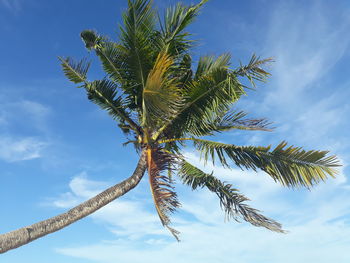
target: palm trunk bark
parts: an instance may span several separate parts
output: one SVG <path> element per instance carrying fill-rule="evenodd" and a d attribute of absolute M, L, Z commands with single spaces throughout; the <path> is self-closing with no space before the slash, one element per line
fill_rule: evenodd
<path fill-rule="evenodd" d="M 102 207 L 131 190 L 139 183 L 144 174 L 146 167 L 146 156 L 145 151 L 142 151 L 138 164 L 132 176 L 118 184 L 111 187 L 92 198 L 62 214 L 56 216 L 40 222 L 0 235 L 0 253 L 4 253 L 12 249 L 19 247 L 46 235 L 55 232 L 91 214 Z"/>

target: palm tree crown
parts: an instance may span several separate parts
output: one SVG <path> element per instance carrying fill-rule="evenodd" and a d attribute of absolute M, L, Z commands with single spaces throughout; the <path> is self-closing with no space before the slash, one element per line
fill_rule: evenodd
<path fill-rule="evenodd" d="M 88 99 L 105 109 L 118 124 L 129 140 L 125 143 L 132 143 L 138 152 L 146 152 L 147 168 L 151 190 L 157 212 L 163 225 L 178 239 L 178 232 L 170 226 L 170 215 L 179 205 L 173 185 L 172 175 L 176 174 L 182 182 L 193 189 L 206 188 L 217 195 L 221 206 L 229 218 L 242 219 L 256 226 L 261 226 L 274 231 L 283 232 L 280 224 L 264 216 L 257 210 L 250 207 L 245 203 L 248 199 L 230 184 L 221 181 L 212 174 L 206 173 L 188 162 L 180 151 L 190 141 L 205 161 L 216 161 L 225 167 L 229 167 L 233 164 L 243 169 L 263 170 L 276 181 L 287 187 L 310 187 L 336 174 L 335 167 L 339 165 L 335 156 L 327 156 L 328 151 L 306 151 L 299 147 L 287 146 L 287 142 L 281 142 L 274 150 L 270 147 L 240 146 L 210 141 L 202 137 L 234 129 L 270 131 L 269 124 L 265 119 L 248 119 L 245 112 L 232 110 L 233 106 L 245 92 L 248 87 L 242 84 L 242 79 L 248 79 L 254 89 L 256 81 L 265 81 L 269 74 L 262 67 L 271 60 L 253 56 L 248 64 L 231 68 L 229 53 L 217 57 L 211 56 L 201 57 L 194 67 L 190 51 L 194 44 L 185 28 L 193 21 L 206 0 L 192 6 L 177 5 L 166 10 L 164 15 L 161 19 L 148 0 L 129 0 L 127 9 L 123 16 L 123 24 L 120 28 L 119 40 L 115 42 L 90 30 L 82 31 L 81 36 L 87 49 L 94 51 L 100 60 L 106 75 L 104 79 L 91 81 L 86 77 L 90 64 L 85 60 L 76 62 L 70 58 L 60 58 L 64 72 L 68 79 L 86 90 Z"/>

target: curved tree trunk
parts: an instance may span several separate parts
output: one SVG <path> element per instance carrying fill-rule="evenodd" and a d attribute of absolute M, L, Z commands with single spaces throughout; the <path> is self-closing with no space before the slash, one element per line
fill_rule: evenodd
<path fill-rule="evenodd" d="M 29 226 L 0 235 L 0 253 L 4 253 L 12 249 L 19 247 L 46 235 L 59 230 L 91 214 L 102 207 L 131 190 L 139 183 L 146 169 L 146 158 L 145 151 L 143 151 L 137 166 L 132 176 L 118 184 L 111 187 L 92 198 L 62 214 L 56 216 Z"/>

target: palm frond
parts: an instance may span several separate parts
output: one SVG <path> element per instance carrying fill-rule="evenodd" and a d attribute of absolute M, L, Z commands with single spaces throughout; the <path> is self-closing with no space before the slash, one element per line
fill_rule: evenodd
<path fill-rule="evenodd" d="M 245 93 L 243 85 L 239 82 L 235 74 L 232 74 L 228 68 L 229 55 L 223 55 L 215 59 L 208 57 L 202 60 L 202 66 L 198 69 L 201 73 L 197 74 L 198 78 L 188 82 L 186 86 L 183 90 L 183 95 L 185 98 L 184 104 L 173 118 L 170 118 L 158 132 L 155 136 L 159 136 L 164 131 L 169 134 L 166 130 L 171 124 L 171 130 L 177 132 L 172 136 L 177 137 L 181 137 L 185 135 L 201 136 L 213 128 L 211 123 L 228 111 L 234 102 L 235 102 Z"/>
<path fill-rule="evenodd" d="M 245 119 L 246 115 L 248 114 L 242 111 L 231 111 L 227 113 L 221 118 L 217 118 L 219 119 L 214 123 L 213 131 L 218 132 L 233 130 L 235 129 L 242 130 L 266 131 L 272 131 L 272 128 L 270 127 L 271 123 L 267 120 L 265 118 L 257 119 Z"/>
<path fill-rule="evenodd" d="M 231 110 L 226 113 L 223 110 L 222 116 L 219 112 L 218 115 L 215 119 L 203 119 L 202 123 L 198 127 L 196 136 L 207 136 L 214 135 L 215 133 L 233 130 L 240 130 L 263 131 L 272 131 L 273 128 L 270 127 L 271 123 L 264 118 L 256 119 L 246 119 L 247 113 L 240 111 Z"/>
<path fill-rule="evenodd" d="M 227 219 L 233 219 L 237 221 L 241 218 L 255 226 L 264 227 L 270 230 L 283 233 L 285 231 L 281 229 L 281 224 L 263 215 L 257 210 L 244 203 L 250 200 L 244 196 L 236 189 L 231 186 L 233 185 L 222 182 L 211 174 L 206 173 L 184 160 L 183 160 L 180 165 L 179 173 L 178 174 L 184 184 L 190 186 L 193 190 L 205 187 L 209 190 L 217 195 L 220 201 L 220 206 L 225 212 Z"/>
<path fill-rule="evenodd" d="M 90 50 L 94 49 L 102 64 L 103 69 L 107 73 L 109 78 L 120 85 L 120 87 L 129 98 L 130 101 L 134 104 L 137 99 L 137 89 L 135 89 L 135 84 L 134 82 L 132 69 L 127 62 L 129 58 L 128 51 L 121 45 L 117 43 L 108 40 L 97 35 L 94 31 L 88 30 L 84 30 L 81 34 L 82 38 L 86 45 Z"/>
<path fill-rule="evenodd" d="M 212 127 L 211 123 L 216 120 L 218 116 L 220 116 L 228 111 L 233 103 L 237 101 L 244 92 L 243 88 L 236 78 L 230 74 L 226 74 L 226 72 L 218 71 L 210 76 L 201 77 L 199 80 L 191 82 L 188 93 L 184 93 L 187 99 L 180 113 L 171 125 L 177 127 L 178 131 L 185 131 L 190 135 L 197 136 L 201 136 L 213 128 Z"/>
<path fill-rule="evenodd" d="M 152 1 L 144 0 L 133 0 L 135 1 L 128 0 L 128 10 L 123 15 L 124 26 L 120 27 L 121 33 L 120 37 L 121 41 L 121 45 L 123 45 L 128 52 L 128 57 L 126 61 L 133 74 L 134 79 L 144 87 L 147 76 L 152 66 L 156 56 L 155 53 L 158 53 L 154 45 L 155 20 L 156 16 L 154 9 L 152 7 Z"/>
<path fill-rule="evenodd" d="M 192 80 L 192 78 L 193 72 L 191 67 L 192 65 L 192 58 L 189 54 L 185 54 L 180 61 L 180 63 L 179 63 L 176 71 L 174 71 L 174 77 L 178 79 L 178 82 L 181 83 L 181 88 L 186 87 L 187 83 Z"/>
<path fill-rule="evenodd" d="M 100 59 L 104 70 L 108 75 L 111 79 L 120 84 L 123 89 L 129 79 L 128 72 L 129 70 L 125 64 L 125 60 L 127 59 L 127 51 L 123 47 L 113 42 L 105 41 L 96 49 L 96 53 Z"/>
<path fill-rule="evenodd" d="M 183 95 L 188 99 L 182 109 L 159 130 L 158 135 L 164 131 L 169 134 L 166 127 L 172 126 L 172 130 L 179 131 L 186 131 L 188 134 L 180 133 L 174 134 L 173 137 L 194 136 L 201 136 L 209 134 L 213 131 L 214 127 L 213 123 L 219 118 L 227 113 L 234 103 L 244 94 L 247 87 L 240 82 L 237 78 L 239 76 L 246 76 L 252 83 L 255 86 L 254 80 L 265 80 L 262 78 L 270 74 L 261 68 L 261 66 L 273 60 L 269 59 L 261 60 L 254 55 L 247 66 L 242 66 L 236 70 L 229 69 L 230 54 L 225 54 L 215 59 L 213 56 L 207 56 L 200 59 L 194 79 L 188 84 Z M 259 129 L 264 130 L 268 123 L 261 119 L 232 126 L 232 128 L 243 129 Z M 222 127 L 224 131 L 230 127 Z"/>
<path fill-rule="evenodd" d="M 99 36 L 98 36 L 96 32 L 91 30 L 85 30 L 81 32 L 81 37 L 84 42 L 86 46 L 89 50 L 94 49 L 96 52 L 102 63 L 103 68 L 110 78 L 122 84 L 121 78 L 120 74 L 124 72 L 123 64 L 126 58 L 122 49 L 119 45 L 113 42 L 108 41 L 104 40 Z"/>
<path fill-rule="evenodd" d="M 90 62 L 87 62 L 86 59 L 83 59 L 78 62 L 76 62 L 72 59 L 68 57 L 66 58 L 59 57 L 60 62 L 61 60 L 61 65 L 64 73 L 67 78 L 74 83 L 81 83 L 86 82 L 86 75 L 88 70 L 90 66 Z"/>
<path fill-rule="evenodd" d="M 170 54 L 174 56 L 182 53 L 192 46 L 192 41 L 187 39 L 188 33 L 184 31 L 187 26 L 192 23 L 198 14 L 200 9 L 208 0 L 202 0 L 199 4 L 188 7 L 184 6 L 180 3 L 173 7 L 168 8 L 165 13 L 163 24 L 160 20 L 162 39 L 163 37 L 164 49 Z"/>
<path fill-rule="evenodd" d="M 326 180 L 328 176 L 334 177 L 337 172 L 335 169 L 340 164 L 335 156 L 326 156 L 329 151 L 306 151 L 299 147 L 288 146 L 286 149 L 287 143 L 285 142 L 280 143 L 274 150 L 270 151 L 270 147 L 240 146 L 215 142 L 201 139 L 192 139 L 197 150 L 199 150 L 206 161 L 210 158 L 214 164 L 216 156 L 224 167 L 229 167 L 227 158 L 231 159 L 237 167 L 256 170 L 260 169 L 264 171 L 268 174 L 276 181 L 287 187 L 299 187 L 297 186 L 309 187 L 313 186 L 322 181 Z"/>
<path fill-rule="evenodd" d="M 263 118 L 264 119 L 250 119 L 238 121 L 236 123 L 230 124 L 221 124 L 215 127 L 215 131 L 224 132 L 222 131 L 237 130 L 243 130 L 262 131 L 272 131 L 273 129 L 269 127 L 271 123 L 267 120 Z"/>
<path fill-rule="evenodd" d="M 228 68 L 230 64 L 231 56 L 228 52 L 216 58 L 213 56 L 204 56 L 200 57 L 200 59 L 198 63 L 195 75 L 195 79 L 199 79 L 200 77 L 208 74 L 214 71 L 224 69 L 228 69 Z"/>
<path fill-rule="evenodd" d="M 266 80 L 271 74 L 263 69 L 262 66 L 270 63 L 274 61 L 272 58 L 262 59 L 254 54 L 253 54 L 251 58 L 251 59 L 247 65 L 242 65 L 242 63 L 241 63 L 240 67 L 234 70 L 234 73 L 239 76 L 246 77 L 247 77 L 255 89 L 255 80 L 265 82 Z"/>
<path fill-rule="evenodd" d="M 117 85 L 109 80 L 105 79 L 103 80 L 98 80 L 88 83 L 85 87 L 87 91 L 88 99 L 95 103 L 108 112 L 113 118 L 117 120 L 121 123 L 127 123 L 137 134 L 139 130 L 138 126 L 131 118 L 131 114 L 126 110 L 125 103 L 123 100 L 122 96 L 117 96 Z"/>
<path fill-rule="evenodd" d="M 170 226 L 171 222 L 168 214 L 172 214 L 176 209 L 180 205 L 177 199 L 177 195 L 174 191 L 174 187 L 172 185 L 172 180 L 167 176 L 160 174 L 164 171 L 169 171 L 171 168 L 171 164 L 173 160 L 172 156 L 158 149 L 153 149 L 149 148 L 147 151 L 147 162 L 150 185 L 153 198 L 156 209 L 163 226 L 169 229 L 173 236 L 179 241 L 179 232 L 171 227 Z"/>
<path fill-rule="evenodd" d="M 167 119 L 172 115 L 176 113 L 181 104 L 181 97 L 176 82 L 174 78 L 169 78 L 171 73 L 170 69 L 173 64 L 173 61 L 171 57 L 165 53 L 161 52 L 158 56 L 153 68 L 148 75 L 145 87 L 143 91 L 143 124 L 155 124 L 155 121 L 151 122 L 151 120 Z"/>

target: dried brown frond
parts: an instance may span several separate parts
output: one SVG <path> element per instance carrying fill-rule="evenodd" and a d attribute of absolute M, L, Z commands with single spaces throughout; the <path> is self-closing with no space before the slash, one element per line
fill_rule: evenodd
<path fill-rule="evenodd" d="M 164 152 L 157 148 L 155 149 L 149 148 L 147 151 L 147 162 L 149 177 L 150 186 L 155 206 L 160 219 L 163 225 L 164 226 L 169 229 L 173 236 L 179 241 L 179 232 L 171 227 L 170 228 L 171 221 L 169 217 L 169 214 L 173 213 L 180 204 L 177 199 L 177 195 L 172 184 L 172 180 L 167 175 L 163 175 L 162 172 L 171 170 L 171 164 L 174 160 L 172 156 Z"/>

